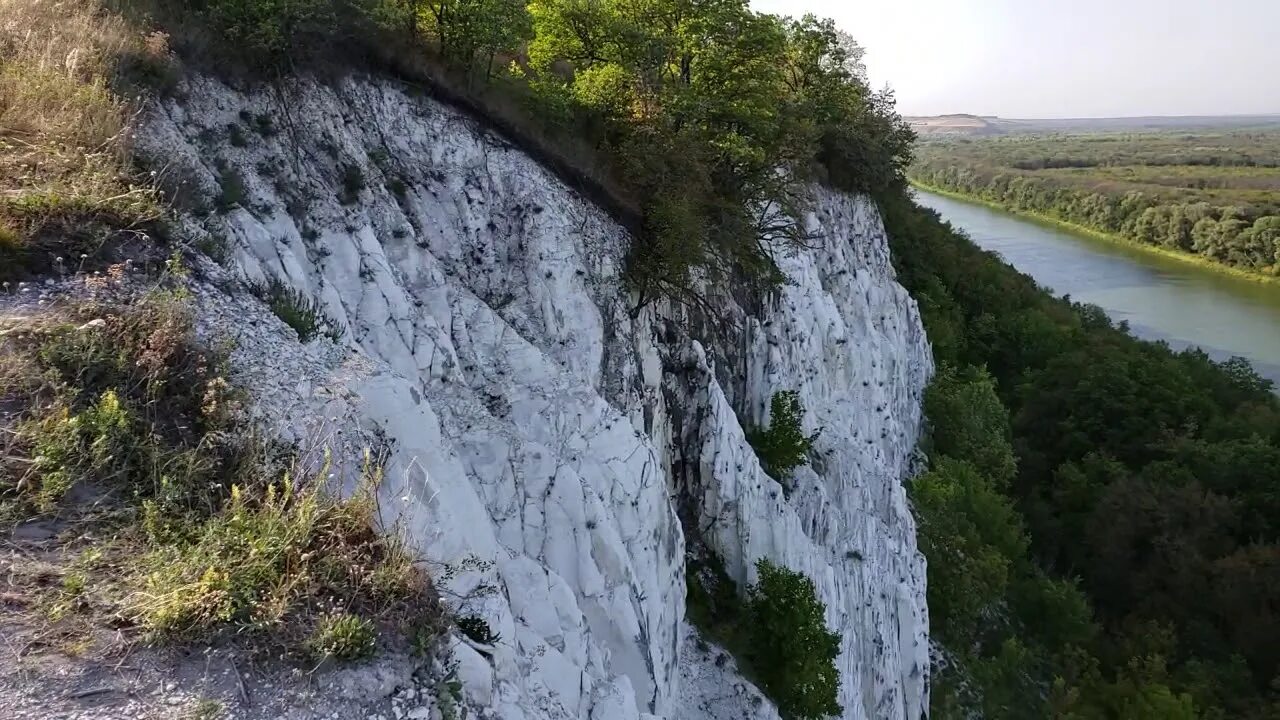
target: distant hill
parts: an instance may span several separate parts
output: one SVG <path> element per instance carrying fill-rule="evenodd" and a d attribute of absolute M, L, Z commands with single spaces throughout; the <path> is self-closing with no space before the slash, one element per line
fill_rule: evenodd
<path fill-rule="evenodd" d="M 950 114 L 935 116 L 909 116 L 905 118 L 919 135 L 978 135 L 1001 134 L 1005 131 L 998 126 L 1002 122 L 999 118 L 978 116 L 969 114 Z"/>
<path fill-rule="evenodd" d="M 949 114 L 934 116 L 909 116 L 905 118 L 920 136 L 979 136 L 1017 133 L 1125 131 L 1269 127 L 1280 127 L 1280 114 L 1212 116 L 1157 116 L 1102 118 L 1024 119 L 1014 119 L 966 114 Z"/>

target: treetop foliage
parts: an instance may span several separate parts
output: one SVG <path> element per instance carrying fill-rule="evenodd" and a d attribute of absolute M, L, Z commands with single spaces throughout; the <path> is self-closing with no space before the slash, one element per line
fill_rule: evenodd
<path fill-rule="evenodd" d="M 824 604 L 818 599 L 812 581 L 802 574 L 761 559 L 756 564 L 758 580 L 748 588 L 746 603 L 750 657 L 763 687 L 775 701 L 782 717 L 797 720 L 816 720 L 843 713 L 838 701 L 839 677 L 834 662 L 839 653 L 840 635 L 827 630 Z"/>
<path fill-rule="evenodd" d="M 782 481 L 787 479 L 795 468 L 808 463 L 808 457 L 819 434 L 806 435 L 803 430 L 804 407 L 796 391 L 779 391 L 772 396 L 770 407 L 770 425 L 766 428 L 757 428 L 748 432 L 748 439 L 755 450 L 764 469 L 777 480 Z"/>

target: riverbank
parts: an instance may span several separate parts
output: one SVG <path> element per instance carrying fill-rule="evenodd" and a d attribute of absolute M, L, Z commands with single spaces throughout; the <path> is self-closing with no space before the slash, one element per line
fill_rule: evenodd
<path fill-rule="evenodd" d="M 1114 322 L 1127 322 L 1131 333 L 1144 340 L 1168 342 L 1175 351 L 1198 345 L 1220 363 L 1236 355 L 1248 358 L 1263 376 L 1280 383 L 1280 286 L 1250 281 L 1229 274 L 1203 271 L 1198 266 L 1130 248 L 1127 244 L 1099 240 L 1089 235 L 962 198 L 917 188 L 915 202 L 936 212 L 979 247 L 995 254 L 1054 294 L 1101 307 Z"/>
<path fill-rule="evenodd" d="M 1153 255 L 1167 258 L 1222 274 L 1266 285 L 1280 286 L 1280 277 L 1265 275 L 1227 266 L 1196 255 L 1142 243 L 1121 235 L 1106 232 L 1037 212 L 1012 208 L 979 196 L 955 191 L 910 179 L 912 187 L 949 198 L 989 208 L 1035 222 L 1099 240 L 1131 248 Z"/>

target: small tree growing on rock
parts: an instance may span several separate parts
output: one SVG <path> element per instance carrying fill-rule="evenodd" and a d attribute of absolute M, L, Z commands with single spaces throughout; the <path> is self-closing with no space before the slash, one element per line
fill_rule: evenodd
<path fill-rule="evenodd" d="M 828 630 L 825 621 L 825 605 L 817 598 L 813 582 L 802 574 L 762 559 L 757 561 L 758 582 L 747 589 L 747 611 L 750 661 L 763 688 L 774 701 L 783 717 L 796 720 L 813 720 L 842 713 L 842 708 L 837 700 L 839 678 L 834 662 L 839 653 L 840 636 Z"/>
<path fill-rule="evenodd" d="M 755 429 L 748 433 L 748 438 L 766 472 L 778 480 L 785 480 L 796 467 L 807 464 L 809 452 L 820 433 L 805 435 L 801 423 L 804 413 L 804 407 L 795 391 L 782 391 L 774 394 L 771 401 L 770 424 L 767 428 Z"/>

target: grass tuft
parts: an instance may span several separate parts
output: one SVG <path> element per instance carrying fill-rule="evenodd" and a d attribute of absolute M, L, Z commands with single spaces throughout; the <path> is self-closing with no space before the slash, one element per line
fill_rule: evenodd
<path fill-rule="evenodd" d="M 343 335 L 341 326 L 328 315 L 320 303 L 277 278 L 273 278 L 264 284 L 251 285 L 252 292 L 269 306 L 274 314 L 296 331 L 301 342 L 308 342 L 322 335 L 336 342 L 340 341 Z"/>
<path fill-rule="evenodd" d="M 376 651 L 376 631 L 371 621 L 348 613 L 340 613 L 322 617 L 308 642 L 314 656 L 318 658 L 330 658 L 346 661 L 355 661 L 370 657 Z"/>
<path fill-rule="evenodd" d="M 222 702 L 209 698 L 202 698 L 189 708 L 180 716 L 181 720 L 217 720 L 226 716 L 226 708 Z"/>
<path fill-rule="evenodd" d="M 297 484 L 292 473 L 263 487 L 233 485 L 228 503 L 216 514 L 192 528 L 159 537 L 160 543 L 138 561 L 140 591 L 127 602 L 129 613 L 154 636 L 172 639 L 205 637 L 228 624 L 239 634 L 268 633 L 312 646 L 320 637 L 340 660 L 357 647 L 356 630 L 348 619 L 333 625 L 342 615 L 329 614 L 328 607 L 358 609 L 368 616 L 385 617 L 422 590 L 412 558 L 403 546 L 376 533 L 375 494 L 379 478 L 377 468 L 371 465 L 359 492 L 350 499 L 340 499 L 327 490 L 320 471 L 309 482 Z M 307 627 L 312 627 L 310 641 L 300 637 Z"/>

